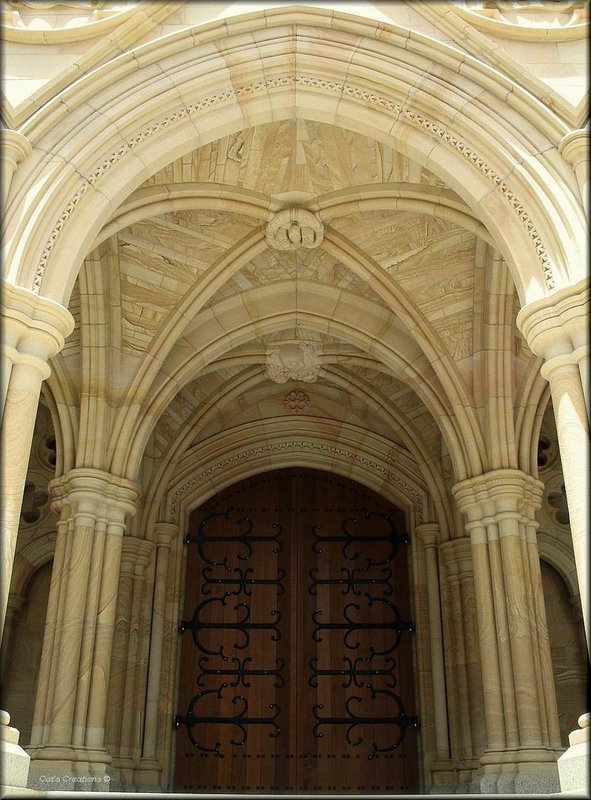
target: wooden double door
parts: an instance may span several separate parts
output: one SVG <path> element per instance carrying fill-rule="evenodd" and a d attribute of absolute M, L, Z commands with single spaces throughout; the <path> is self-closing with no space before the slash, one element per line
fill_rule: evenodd
<path fill-rule="evenodd" d="M 266 473 L 236 484 L 193 512 L 187 537 L 187 576 L 182 634 L 181 681 L 177 718 L 176 791 L 256 793 L 410 793 L 418 791 L 415 701 L 413 692 L 412 629 L 409 606 L 408 545 L 402 513 L 373 492 L 349 480 L 314 470 L 295 468 Z"/>

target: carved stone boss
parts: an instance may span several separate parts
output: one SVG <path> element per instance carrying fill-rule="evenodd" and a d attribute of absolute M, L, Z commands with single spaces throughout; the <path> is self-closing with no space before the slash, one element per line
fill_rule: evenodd
<path fill-rule="evenodd" d="M 277 383 L 284 383 L 291 379 L 306 382 L 316 382 L 320 366 L 317 352 L 313 343 L 304 341 L 290 341 L 282 343 L 268 352 L 266 360 L 266 373 L 270 380 Z"/>

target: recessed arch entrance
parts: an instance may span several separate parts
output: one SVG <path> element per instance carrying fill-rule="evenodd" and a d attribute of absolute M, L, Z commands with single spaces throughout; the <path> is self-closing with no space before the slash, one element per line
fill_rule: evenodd
<path fill-rule="evenodd" d="M 225 489 L 192 512 L 185 542 L 187 553 L 181 670 L 177 724 L 175 784 L 177 791 L 298 792 L 338 793 L 372 791 L 407 793 L 419 790 L 418 738 L 419 716 L 414 684 L 414 616 L 410 593 L 409 537 L 404 513 L 374 492 L 357 483 L 329 472 L 295 467 L 258 474 Z"/>
<path fill-rule="evenodd" d="M 4 299 L 7 340 L 3 436 L 16 456 L 6 460 L 6 571 L 22 579 L 27 549 L 55 530 L 54 567 L 31 733 L 31 786 L 72 774 L 129 791 L 163 791 L 174 785 L 175 745 L 183 730 L 209 775 L 177 786 L 219 791 L 222 770 L 241 759 L 253 737 L 279 747 L 269 704 L 284 708 L 290 749 L 268 753 L 302 756 L 302 765 L 248 775 L 223 775 L 228 792 L 408 792 L 408 774 L 379 769 L 392 753 L 378 732 L 400 728 L 389 711 L 402 677 L 391 674 L 384 643 L 362 642 L 333 666 L 322 653 L 292 653 L 287 633 L 271 664 L 248 662 L 246 607 L 262 579 L 270 600 L 248 610 L 269 638 L 278 613 L 315 645 L 314 633 L 347 645 L 342 628 L 313 626 L 369 624 L 413 642 L 414 706 L 404 700 L 405 719 L 418 715 L 420 791 L 557 791 L 556 758 L 562 752 L 538 555 L 546 552 L 584 595 L 584 571 L 578 576 L 573 553 L 584 539 L 580 443 L 585 441 L 583 375 L 586 344 L 585 222 L 581 157 L 588 142 L 578 110 L 569 115 L 533 75 L 524 48 L 512 64 L 498 42 L 469 31 L 448 0 L 441 15 L 412 0 L 381 22 L 383 3 L 366 3 L 351 15 L 343 2 L 295 6 L 269 0 L 253 14 L 230 2 L 228 17 L 173 0 L 166 25 L 114 31 L 106 49 L 94 48 L 51 82 L 18 111 L 19 130 L 8 131 Z M 375 491 L 404 514 L 410 612 L 417 631 L 392 629 L 388 564 L 355 563 L 338 541 L 296 535 L 284 565 L 267 537 L 276 574 L 248 572 L 247 517 L 236 519 L 235 561 L 202 564 L 187 581 L 187 558 L 200 542 L 183 543 L 193 512 L 239 482 L 281 470 L 320 469 Z M 22 494 L 45 440 L 34 419 L 40 384 L 45 378 L 57 449 L 49 522 L 19 524 Z M 306 729 L 317 750 L 302 744 L 298 699 L 232 694 L 281 679 L 278 661 L 295 663 L 292 684 L 321 692 L 323 680 L 339 684 L 312 700 Z M 538 474 L 540 431 L 550 390 L 565 473 Z M 210 649 L 193 662 L 192 695 L 178 701 L 182 638 Z M 330 739 L 372 765 L 373 776 L 329 771 L 346 750 L 319 751 Z M 573 531 L 554 526 L 554 482 L 569 502 Z M 583 75 L 555 40 L 530 48 Z M 384 701 L 384 714 L 358 719 L 376 695 Z M 365 510 L 348 520 L 389 524 Z M 243 746 L 239 725 L 255 706 Z M 289 596 L 304 622 L 280 605 Z M 324 756 L 305 772 L 306 753 Z M 133 13 L 157 13 L 143 0 Z M 184 609 L 185 589 L 199 595 Z"/>

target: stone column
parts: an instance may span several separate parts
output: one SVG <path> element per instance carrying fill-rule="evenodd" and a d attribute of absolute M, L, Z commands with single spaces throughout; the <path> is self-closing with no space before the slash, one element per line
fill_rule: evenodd
<path fill-rule="evenodd" d="M 462 613 L 461 620 L 463 630 L 467 686 L 470 703 L 469 724 L 472 746 L 472 758 L 480 754 L 486 746 L 486 738 L 482 676 L 478 642 L 478 625 L 476 617 L 476 603 L 470 538 L 463 537 L 452 541 L 458 572 Z M 473 770 L 479 765 L 473 763 Z"/>
<path fill-rule="evenodd" d="M 16 131 L 8 129 L 4 129 L 1 134 L 0 145 L 0 157 L 2 166 L 0 176 L 2 188 L 2 202 L 5 206 L 9 192 L 13 176 L 18 166 L 32 151 L 32 145 L 28 138 L 22 134 Z"/>
<path fill-rule="evenodd" d="M 471 746 L 465 764 L 470 773 L 469 780 L 469 791 L 478 793 L 480 778 L 480 756 L 487 745 L 482 674 L 478 640 L 478 624 L 476 618 L 476 604 L 470 539 L 465 537 L 450 541 L 455 562 L 459 587 L 459 600 L 461 615 L 458 624 L 463 635 L 462 671 L 457 681 L 466 682 L 463 688 L 468 704 L 462 723 L 466 725 L 465 737 Z"/>
<path fill-rule="evenodd" d="M 30 752 L 32 758 L 30 784 L 35 785 L 43 775 L 56 777 L 52 788 L 63 790 L 69 788 L 109 788 L 105 772 L 110 757 L 104 745 L 106 709 L 122 541 L 126 515 L 134 513 L 140 487 L 127 480 L 93 468 L 77 468 L 50 484 L 54 509 L 61 513 L 40 669 L 45 685 L 38 694 L 35 705 Z"/>
<path fill-rule="evenodd" d="M 589 576 L 589 423 L 588 370 L 589 348 L 589 283 L 587 279 L 571 287 L 561 290 L 548 297 L 525 306 L 518 314 L 517 323 L 533 352 L 546 360 L 541 371 L 550 384 L 567 499 L 580 597 L 588 597 L 591 588 Z M 583 615 L 588 651 L 591 656 L 591 612 L 587 603 L 583 603 Z"/>
<path fill-rule="evenodd" d="M 123 541 L 119 588 L 116 641 L 113 650 L 113 665 L 109 690 L 109 701 L 112 713 L 111 728 L 111 751 L 114 756 L 113 764 L 119 771 L 119 781 L 122 786 L 132 786 L 136 751 L 140 744 L 137 723 L 143 707 L 144 691 L 138 683 L 138 656 L 140 615 L 146 568 L 152 557 L 154 549 L 153 542 L 125 535 Z"/>
<path fill-rule="evenodd" d="M 154 599 L 152 609 L 152 635 L 150 641 L 150 653 L 148 665 L 148 686 L 146 694 L 146 711 L 144 725 L 144 739 L 141 759 L 138 771 L 138 786 L 159 788 L 162 765 L 157 757 L 159 705 L 161 691 L 162 655 L 164 644 L 164 630 L 168 565 L 171 547 L 179 535 L 179 529 L 177 525 L 167 522 L 157 522 L 154 528 L 156 543 L 156 573 L 154 577 Z"/>
<path fill-rule="evenodd" d="M 466 597 L 466 589 L 462 587 L 462 581 L 467 580 L 465 561 L 460 545 L 471 547 L 469 540 L 463 538 L 459 540 L 449 540 L 439 547 L 448 588 L 449 606 L 447 611 L 451 645 L 446 651 L 448 671 L 448 694 L 454 693 L 454 715 L 450 715 L 450 726 L 452 753 L 462 787 L 466 787 L 466 791 L 478 791 L 478 787 L 473 785 L 473 772 L 481 767 L 475 755 L 474 739 L 480 717 L 484 722 L 481 683 L 479 694 L 474 685 L 474 665 L 480 678 L 480 666 L 477 643 L 473 636 L 470 604 L 474 602 L 473 592 Z M 469 561 L 471 571 L 471 557 Z"/>
<path fill-rule="evenodd" d="M 25 482 L 42 381 L 50 375 L 48 360 L 62 348 L 65 338 L 73 331 L 74 321 L 70 313 L 55 301 L 35 295 L 30 291 L 2 281 L 2 361 L 0 365 L 0 413 L 1 417 L 0 448 L 2 455 L 2 488 L 0 500 L 0 639 L 3 634 Z M 0 740 L 0 746 L 4 767 L 4 783 L 17 787 L 23 779 L 22 764 L 28 764 L 28 758 L 15 762 L 10 754 L 18 745 L 18 732 L 7 723 L 2 725 L 2 734 L 7 736 Z M 3 165 L 4 191 L 12 173 L 11 158 L 16 166 L 18 159 L 14 154 L 21 150 L 23 157 L 27 148 L 19 134 L 10 131 L 7 160 Z M 12 766 L 17 764 L 16 773 L 11 773 Z"/>
<path fill-rule="evenodd" d="M 1 554 L 2 572 L 0 576 L 0 636 L 3 628 L 19 524 L 22 499 L 42 381 L 50 375 L 48 360 L 62 348 L 66 337 L 73 330 L 74 320 L 67 310 L 52 300 L 34 295 L 31 291 L 2 282 L 2 392 L 0 400 L 2 404 L 1 447 L 3 455 L 1 510 Z"/>
<path fill-rule="evenodd" d="M 588 598 L 591 587 L 589 568 L 589 419 L 590 412 L 589 381 L 589 280 L 585 279 L 574 285 L 558 291 L 548 297 L 527 305 L 518 313 L 517 324 L 533 352 L 545 360 L 540 372 L 549 382 L 552 398 L 568 506 L 580 598 Z M 581 730 L 571 733 L 571 745 L 559 761 L 561 788 L 565 791 L 578 791 L 586 796 L 589 787 L 588 776 L 591 768 L 589 727 L 584 724 Z M 588 164 L 582 164 L 583 139 L 574 132 L 566 136 L 562 146 L 565 157 L 574 164 L 579 182 L 587 182 Z M 588 652 L 591 656 L 591 612 L 588 602 L 582 602 L 582 613 Z M 588 147 L 588 133 L 584 138 L 585 154 Z M 584 723 L 587 718 L 584 714 L 580 718 Z"/>
<path fill-rule="evenodd" d="M 558 789 L 556 758 L 561 751 L 548 636 L 543 609 L 542 585 L 531 562 L 538 558 L 533 519 L 534 509 L 540 506 L 543 484 L 518 470 L 502 469 L 460 482 L 453 489 L 459 508 L 468 518 L 467 528 L 471 537 L 487 728 L 487 747 L 481 758 L 484 774 L 480 790 L 490 793 L 510 792 L 547 793 Z"/>
<path fill-rule="evenodd" d="M 567 162 L 572 165 L 576 176 L 583 205 L 587 216 L 589 216 L 589 202 L 588 193 L 589 171 L 589 131 L 584 129 L 578 129 L 569 132 L 562 138 L 559 144 L 559 150 Z"/>
<path fill-rule="evenodd" d="M 155 524 L 155 535 L 157 548 L 151 636 L 148 672 L 148 683 L 146 697 L 146 708 L 142 757 L 138 771 L 141 775 L 138 780 L 142 787 L 150 786 L 159 787 L 162 765 L 157 756 L 159 709 L 164 638 L 165 614 L 167 595 L 167 579 L 169 558 L 171 547 L 179 535 L 179 527 L 174 523 L 160 522 Z"/>
<path fill-rule="evenodd" d="M 436 756 L 438 760 L 444 760 L 450 757 L 449 746 L 446 692 L 443 650 L 438 562 L 439 527 L 437 523 L 426 523 L 416 527 L 415 532 L 422 542 L 425 552 L 430 648 L 431 659 Z"/>
<path fill-rule="evenodd" d="M 0 655 L 0 671 L 6 677 L 7 671 L 10 666 L 11 655 L 11 651 L 13 643 L 13 637 L 15 624 L 18 620 L 22 609 L 26 600 L 25 596 L 14 593 L 11 593 L 8 598 L 6 616 L 4 630 L 2 640 L 2 647 Z"/>

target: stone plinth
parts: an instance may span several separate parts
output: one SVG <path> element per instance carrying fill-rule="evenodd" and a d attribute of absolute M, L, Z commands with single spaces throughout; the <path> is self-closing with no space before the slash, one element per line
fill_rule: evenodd
<path fill-rule="evenodd" d="M 0 711 L 0 729 L 1 789 L 2 795 L 11 794 L 16 790 L 26 787 L 28 778 L 30 759 L 29 755 L 19 746 L 19 730 L 10 726 L 10 715 L 5 711 Z"/>
<path fill-rule="evenodd" d="M 558 768 L 561 792 L 588 797 L 591 790 L 590 774 L 591 764 L 590 754 L 591 748 L 591 713 L 587 713 L 580 716 L 578 722 L 580 727 L 569 735 L 570 746 L 558 760 Z"/>

